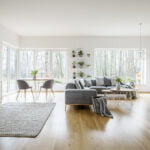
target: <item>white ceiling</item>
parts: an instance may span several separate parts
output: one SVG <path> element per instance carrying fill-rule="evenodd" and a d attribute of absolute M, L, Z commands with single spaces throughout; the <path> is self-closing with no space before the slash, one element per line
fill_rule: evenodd
<path fill-rule="evenodd" d="M 143 21 L 142 32 L 143 36 L 150 36 L 150 0 L 0 0 L 0 24 L 1 24 L 19 35 L 26 36 L 137 36 L 139 31 L 139 27 L 138 23 Z"/>

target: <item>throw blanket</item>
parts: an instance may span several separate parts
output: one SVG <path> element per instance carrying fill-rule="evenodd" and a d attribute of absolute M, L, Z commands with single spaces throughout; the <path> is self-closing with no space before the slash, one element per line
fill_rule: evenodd
<path fill-rule="evenodd" d="M 100 97 L 98 98 L 92 98 L 93 105 L 94 111 L 95 113 L 99 114 L 103 117 L 108 117 L 113 118 L 113 116 L 107 107 L 107 101 L 105 97 Z"/>

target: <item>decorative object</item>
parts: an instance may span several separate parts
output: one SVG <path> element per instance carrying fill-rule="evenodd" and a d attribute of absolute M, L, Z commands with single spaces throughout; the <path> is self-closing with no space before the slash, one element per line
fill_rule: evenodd
<path fill-rule="evenodd" d="M 76 62 L 74 60 L 72 64 L 74 69 L 75 67 L 76 69 Z"/>
<path fill-rule="evenodd" d="M 91 54 L 89 53 L 87 53 L 87 55 L 89 58 Z"/>
<path fill-rule="evenodd" d="M 83 74 L 85 73 L 81 71 L 78 73 L 81 78 L 83 78 L 85 74 Z"/>
<path fill-rule="evenodd" d="M 87 68 L 88 67 L 92 66 L 90 64 L 86 64 Z"/>
<path fill-rule="evenodd" d="M 131 87 L 135 88 L 135 86 L 136 80 L 132 78 L 128 78 L 127 80 L 129 83 Z"/>
<path fill-rule="evenodd" d="M 83 67 L 85 63 L 83 62 L 85 61 L 82 61 L 78 62 L 78 63 L 81 69 Z"/>
<path fill-rule="evenodd" d="M 75 57 L 75 53 L 76 53 L 74 49 L 72 52 L 72 57 Z"/>
<path fill-rule="evenodd" d="M 1 104 L 0 107 L 0 136 L 4 136 L 24 137 L 35 137 L 39 134 L 46 122 L 49 117 L 55 106 L 55 103 L 10 103 L 6 104 Z"/>
<path fill-rule="evenodd" d="M 76 72 L 73 72 L 73 79 L 76 79 Z"/>
<path fill-rule="evenodd" d="M 36 79 L 36 76 L 38 72 L 38 70 L 34 70 L 31 72 L 31 76 L 33 76 L 33 79 Z"/>
<path fill-rule="evenodd" d="M 78 53 L 79 56 L 82 57 L 84 53 L 83 52 L 81 49 Z"/>
<path fill-rule="evenodd" d="M 116 87 L 117 88 L 115 89 L 120 90 L 121 86 L 122 79 L 119 77 L 116 78 L 116 84 L 117 82 Z"/>
<path fill-rule="evenodd" d="M 91 75 L 87 75 L 87 78 L 91 78 L 92 76 Z"/>

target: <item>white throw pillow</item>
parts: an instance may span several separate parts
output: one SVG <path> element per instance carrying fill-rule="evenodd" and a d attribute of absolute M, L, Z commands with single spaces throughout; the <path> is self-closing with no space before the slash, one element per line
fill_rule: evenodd
<path fill-rule="evenodd" d="M 116 86 L 116 79 L 115 78 L 111 78 L 111 84 L 112 86 Z"/>
<path fill-rule="evenodd" d="M 102 78 L 98 77 L 96 79 L 96 84 L 97 86 L 101 86 L 104 85 L 104 78 L 100 77 Z"/>

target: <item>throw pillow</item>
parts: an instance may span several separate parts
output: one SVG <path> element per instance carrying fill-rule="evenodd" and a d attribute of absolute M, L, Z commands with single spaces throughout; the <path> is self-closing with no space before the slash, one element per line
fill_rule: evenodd
<path fill-rule="evenodd" d="M 79 82 L 81 89 L 84 89 L 84 86 L 80 80 L 79 81 Z"/>
<path fill-rule="evenodd" d="M 75 84 L 77 89 L 81 89 L 81 87 L 78 80 L 75 80 Z"/>
<path fill-rule="evenodd" d="M 91 80 L 89 80 L 85 79 L 85 81 L 84 79 L 85 87 L 89 87 L 92 86 Z"/>
<path fill-rule="evenodd" d="M 111 86 L 111 79 L 110 78 L 104 77 L 104 85 L 107 86 Z"/>
<path fill-rule="evenodd" d="M 97 77 L 96 80 L 96 85 L 99 86 L 100 86 L 104 85 L 104 78 L 101 78 Z"/>
<path fill-rule="evenodd" d="M 93 79 L 91 80 L 92 86 L 96 86 L 96 80 Z"/>
<path fill-rule="evenodd" d="M 111 79 L 111 84 L 112 86 L 116 86 L 116 79 L 114 78 Z"/>

